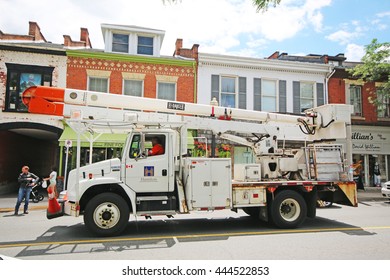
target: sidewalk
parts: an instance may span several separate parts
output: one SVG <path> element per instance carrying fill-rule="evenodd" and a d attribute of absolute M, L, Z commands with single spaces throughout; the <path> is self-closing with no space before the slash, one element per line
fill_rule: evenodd
<path fill-rule="evenodd" d="M 362 190 L 358 190 L 358 202 L 371 201 L 387 201 L 387 199 L 382 196 L 380 187 L 366 187 L 364 191 Z M 16 202 L 17 194 L 8 194 L 6 195 L 0 195 L 0 213 L 9 212 L 13 212 Z M 35 203 L 30 200 L 29 205 L 29 211 L 47 209 L 48 203 L 47 195 L 46 194 L 44 200 L 37 203 Z M 24 205 L 23 201 L 20 209 L 22 209 Z"/>
<path fill-rule="evenodd" d="M 10 212 L 14 212 L 17 199 L 17 193 L 13 194 L 0 195 L 0 213 Z M 29 202 L 29 211 L 47 209 L 48 203 L 47 195 L 45 195 L 43 201 L 41 201 L 37 203 L 34 203 L 31 199 Z M 22 202 L 20 208 L 19 212 L 22 213 L 23 211 L 24 202 Z"/>

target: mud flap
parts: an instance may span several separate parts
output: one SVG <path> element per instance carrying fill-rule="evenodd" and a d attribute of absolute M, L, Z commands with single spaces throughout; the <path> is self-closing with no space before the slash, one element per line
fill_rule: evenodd
<path fill-rule="evenodd" d="M 313 188 L 313 190 L 307 193 L 305 193 L 305 199 L 307 206 L 307 217 L 311 218 L 315 218 L 316 217 L 317 203 L 317 189 L 315 188 Z"/>
<path fill-rule="evenodd" d="M 334 198 L 333 202 L 336 203 L 344 205 L 349 206 L 357 207 L 358 205 L 357 192 L 356 183 L 352 181 L 348 181 L 350 182 L 339 182 L 337 183 L 338 189 L 334 194 Z"/>

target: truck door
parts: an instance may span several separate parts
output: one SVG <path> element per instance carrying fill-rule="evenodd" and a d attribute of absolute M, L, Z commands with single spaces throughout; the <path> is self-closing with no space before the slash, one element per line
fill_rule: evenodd
<path fill-rule="evenodd" d="M 169 184 L 174 180 L 169 178 L 172 177 L 171 167 L 169 156 L 168 134 L 152 134 L 134 133 L 130 142 L 130 146 L 126 155 L 126 162 L 125 166 L 126 170 L 125 174 L 126 174 L 125 180 L 127 185 L 137 192 L 169 192 Z M 159 145 L 160 145 L 158 154 L 152 155 L 148 155 L 148 151 L 150 152 L 152 148 L 152 139 L 158 139 Z"/>

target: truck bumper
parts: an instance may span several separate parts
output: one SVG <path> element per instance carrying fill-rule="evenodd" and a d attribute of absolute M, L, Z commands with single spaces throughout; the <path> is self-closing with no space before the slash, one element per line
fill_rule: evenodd
<path fill-rule="evenodd" d="M 63 206 L 63 211 L 65 215 L 74 216 L 74 217 L 78 217 L 80 213 L 80 207 L 78 203 L 69 201 L 64 201 Z"/>

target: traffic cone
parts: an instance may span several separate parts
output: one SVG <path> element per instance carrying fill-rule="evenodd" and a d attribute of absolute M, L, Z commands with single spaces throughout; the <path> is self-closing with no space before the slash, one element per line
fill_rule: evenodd
<path fill-rule="evenodd" d="M 47 214 L 47 218 L 50 219 L 64 215 L 63 214 L 62 208 L 61 206 L 56 199 L 54 190 L 51 186 L 49 189 L 48 187 L 48 203 Z"/>

